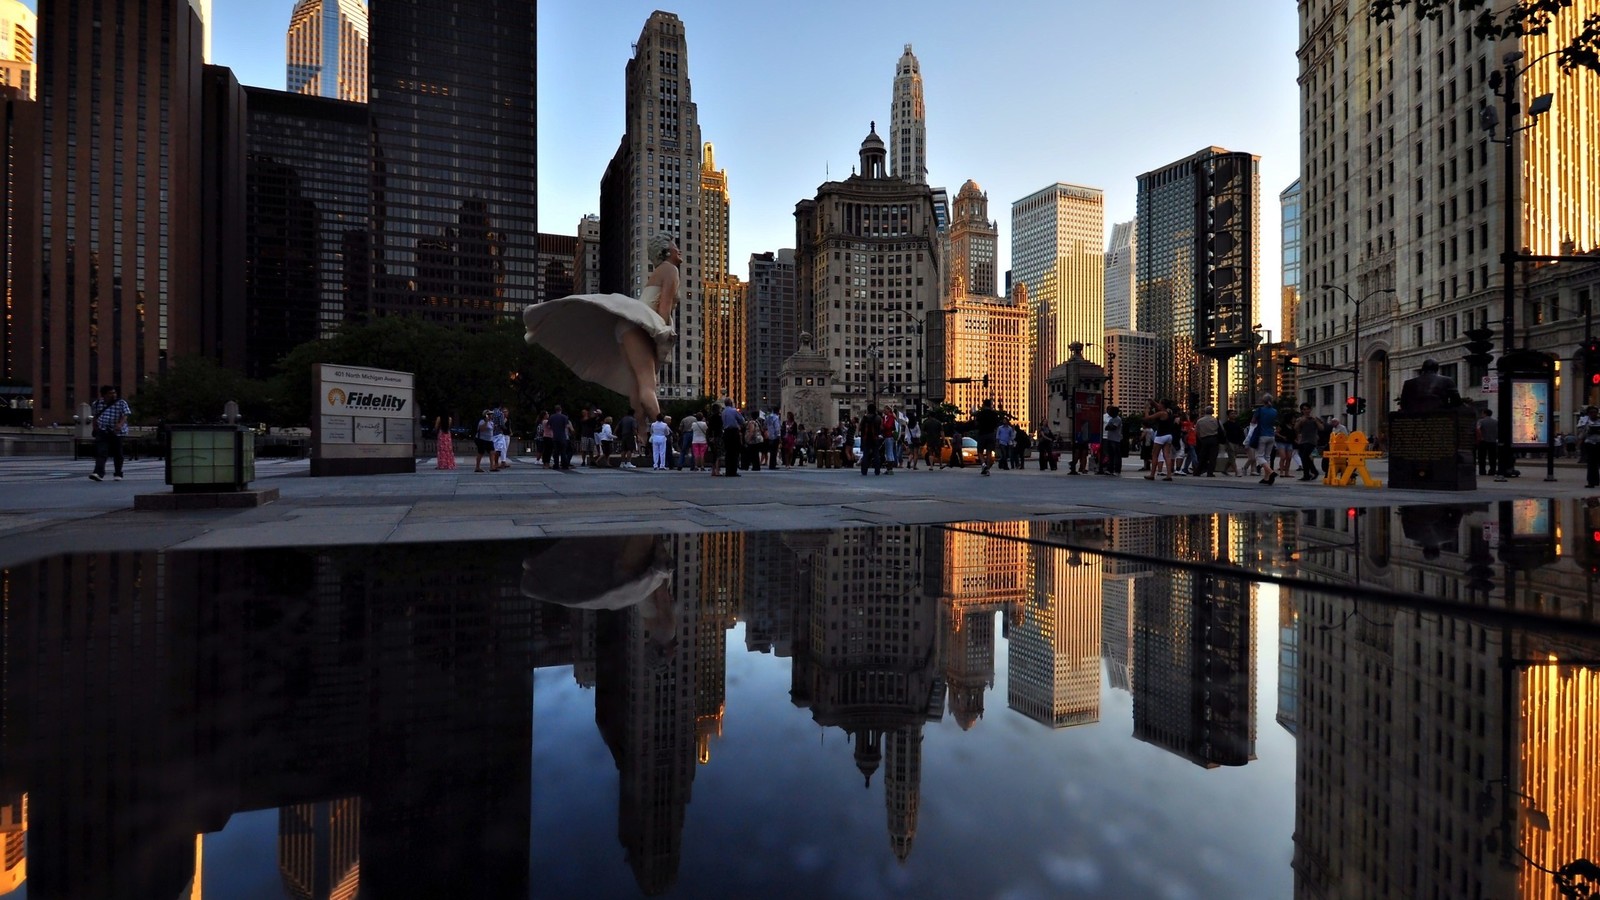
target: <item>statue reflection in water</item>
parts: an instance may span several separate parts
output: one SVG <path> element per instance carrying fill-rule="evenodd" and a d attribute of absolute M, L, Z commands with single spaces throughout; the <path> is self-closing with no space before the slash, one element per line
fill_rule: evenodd
<path fill-rule="evenodd" d="M 677 648 L 679 608 L 673 597 L 672 583 L 677 564 L 663 535 L 634 535 L 630 536 L 569 538 L 541 544 L 538 551 L 524 560 L 520 592 L 530 599 L 581 610 L 619 612 L 637 608 L 639 623 L 659 661 L 671 657 Z"/>

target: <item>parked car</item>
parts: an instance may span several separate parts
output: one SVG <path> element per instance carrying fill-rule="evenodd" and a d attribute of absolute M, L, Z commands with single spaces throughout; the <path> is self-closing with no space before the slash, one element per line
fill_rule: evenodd
<path fill-rule="evenodd" d="M 970 437 L 960 437 L 961 447 L 961 462 L 965 465 L 973 465 L 977 463 L 978 457 L 977 441 Z M 935 457 L 935 463 L 949 465 L 951 458 L 953 438 L 946 437 L 941 439 L 941 444 Z"/>

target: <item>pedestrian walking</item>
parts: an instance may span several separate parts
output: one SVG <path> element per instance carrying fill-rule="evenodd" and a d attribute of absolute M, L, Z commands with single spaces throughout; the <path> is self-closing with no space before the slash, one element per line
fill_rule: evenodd
<path fill-rule="evenodd" d="M 570 470 L 572 453 L 571 440 L 575 430 L 569 417 L 565 415 L 561 406 L 557 405 L 550 416 L 549 421 L 554 457 L 554 468 L 561 470 Z"/>
<path fill-rule="evenodd" d="M 1580 437 L 1580 446 L 1586 465 L 1586 487 L 1592 489 L 1600 487 L 1600 409 L 1592 405 L 1587 407 L 1584 414 L 1579 420 L 1577 429 Z"/>
<path fill-rule="evenodd" d="M 120 398 L 118 389 L 113 385 L 103 385 L 100 390 L 100 398 L 92 405 L 93 423 L 91 427 L 95 446 L 95 467 L 89 478 L 97 483 L 103 481 L 106 473 L 106 464 L 108 457 L 114 461 L 113 476 L 115 480 L 122 480 L 124 465 L 123 443 L 128 431 L 128 420 L 131 415 L 131 409 L 127 401 Z"/>
<path fill-rule="evenodd" d="M 1313 414 L 1311 404 L 1303 403 L 1300 408 L 1300 415 L 1295 424 L 1296 436 L 1296 448 L 1300 458 L 1301 474 L 1300 481 L 1313 481 L 1319 477 L 1318 469 L 1313 457 L 1322 437 L 1324 422 Z"/>
<path fill-rule="evenodd" d="M 1492 412 L 1486 407 L 1476 425 L 1476 451 L 1478 471 L 1479 476 L 1497 476 L 1499 471 L 1498 462 L 1498 423 Z"/>
<path fill-rule="evenodd" d="M 1001 424 L 1001 414 L 994 406 L 993 398 L 986 398 L 982 406 L 973 417 L 978 433 L 977 441 L 978 460 L 981 465 L 980 474 L 987 476 L 993 464 L 998 430 Z M 959 443 L 954 452 L 959 454 Z"/>
<path fill-rule="evenodd" d="M 1196 440 L 1197 462 L 1195 474 L 1199 476 L 1214 477 L 1222 436 L 1221 422 L 1214 416 L 1214 407 L 1207 405 L 1202 408 L 1200 417 L 1194 424 L 1194 432 Z"/>

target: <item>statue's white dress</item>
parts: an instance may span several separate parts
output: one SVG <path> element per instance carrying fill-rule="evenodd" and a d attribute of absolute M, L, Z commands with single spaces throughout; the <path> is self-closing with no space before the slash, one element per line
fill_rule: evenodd
<path fill-rule="evenodd" d="M 633 327 L 642 330 L 654 345 L 658 362 L 670 349 L 677 337 L 675 329 L 654 310 L 661 288 L 650 284 L 638 299 L 619 294 L 593 294 L 575 295 L 526 307 L 523 314 L 527 343 L 543 346 L 569 366 L 580 378 L 602 385 L 631 399 L 639 394 L 639 387 L 620 347 L 621 336 Z"/>

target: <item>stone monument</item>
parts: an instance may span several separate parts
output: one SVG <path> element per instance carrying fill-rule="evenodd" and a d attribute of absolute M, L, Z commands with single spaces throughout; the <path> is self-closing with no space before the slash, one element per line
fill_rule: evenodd
<path fill-rule="evenodd" d="M 1442 490 L 1473 490 L 1477 487 L 1474 451 L 1476 440 L 1476 418 L 1471 407 L 1462 405 L 1454 380 L 1439 373 L 1439 362 L 1430 358 L 1424 361 L 1417 375 L 1404 381 L 1400 398 L 1400 411 L 1390 416 L 1388 423 L 1389 484 L 1392 488 Z"/>
<path fill-rule="evenodd" d="M 780 393 L 782 410 L 793 413 L 801 427 L 813 430 L 835 424 L 830 382 L 831 370 L 826 354 L 814 348 L 812 334 L 801 332 L 799 349 L 785 361 L 780 371 Z"/>

